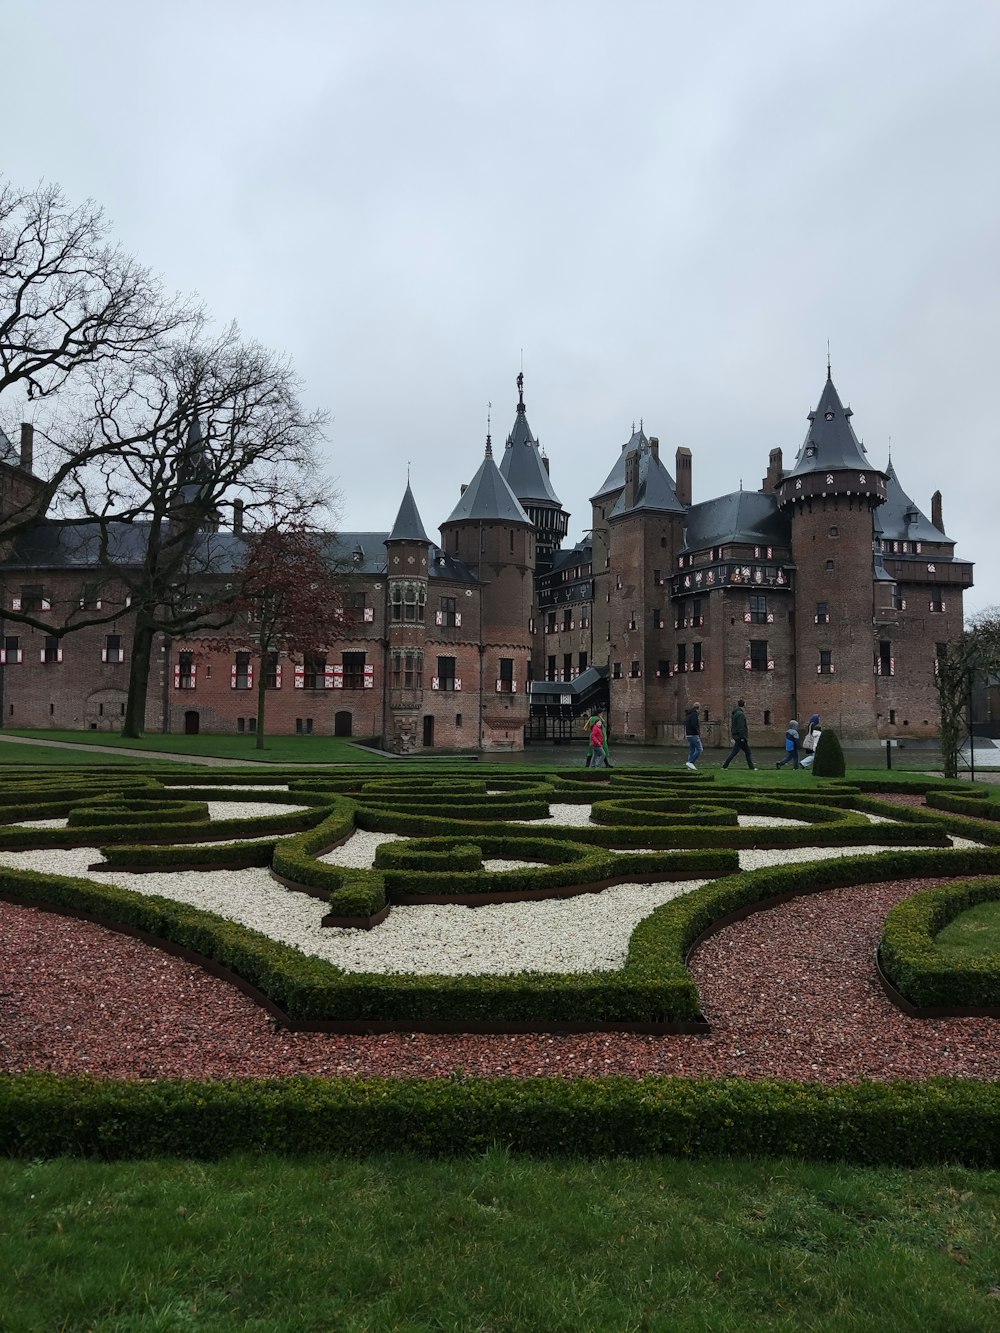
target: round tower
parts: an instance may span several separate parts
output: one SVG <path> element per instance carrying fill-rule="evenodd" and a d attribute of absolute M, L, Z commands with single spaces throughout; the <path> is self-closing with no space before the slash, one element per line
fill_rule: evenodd
<path fill-rule="evenodd" d="M 387 550 L 386 567 L 387 572 L 385 645 L 386 659 L 384 674 L 386 698 L 383 747 L 398 754 L 412 752 L 420 743 L 420 719 L 423 714 L 423 685 L 429 567 L 429 557 L 432 544 L 425 531 L 408 481 L 402 502 L 391 532 L 385 542 Z"/>
<path fill-rule="evenodd" d="M 790 517 L 795 596 L 793 713 L 799 718 L 818 712 L 825 723 L 845 738 L 871 738 L 877 735 L 874 652 L 873 514 L 886 498 L 886 474 L 869 466 L 864 450 L 851 425 L 852 410 L 842 404 L 832 381 L 830 367 L 817 409 L 809 414 L 809 427 L 794 466 L 781 477 L 776 489 L 779 507 Z"/>

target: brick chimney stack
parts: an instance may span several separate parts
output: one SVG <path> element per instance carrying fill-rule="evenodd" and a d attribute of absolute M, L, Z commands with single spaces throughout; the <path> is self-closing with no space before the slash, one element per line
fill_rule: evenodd
<path fill-rule="evenodd" d="M 762 480 L 761 491 L 765 493 L 774 493 L 780 483 L 783 471 L 783 459 L 781 447 L 770 450 L 769 461 L 766 477 Z"/>
<path fill-rule="evenodd" d="M 648 439 L 649 449 L 654 459 L 659 460 L 659 438 L 654 436 Z"/>
<path fill-rule="evenodd" d="M 33 425 L 29 423 L 21 423 L 20 430 L 20 465 L 22 470 L 31 473 L 33 462 Z"/>
<path fill-rule="evenodd" d="M 931 501 L 931 520 L 933 525 L 942 532 L 944 532 L 943 519 L 942 496 L 940 489 L 933 494 Z"/>
<path fill-rule="evenodd" d="M 625 492 L 626 506 L 633 509 L 638 502 L 639 479 L 640 472 L 639 465 L 639 451 L 634 449 L 626 455 L 625 464 Z"/>
<path fill-rule="evenodd" d="M 233 500 L 233 522 L 232 524 L 233 532 L 237 534 L 242 534 L 244 525 L 244 502 L 238 498 Z"/>
<path fill-rule="evenodd" d="M 677 447 L 675 458 L 676 492 L 678 501 L 688 508 L 692 503 L 692 455 L 690 449 L 683 447 Z"/>

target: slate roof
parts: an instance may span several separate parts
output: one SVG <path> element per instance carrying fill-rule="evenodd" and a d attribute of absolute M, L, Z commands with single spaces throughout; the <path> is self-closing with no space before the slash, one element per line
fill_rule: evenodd
<path fill-rule="evenodd" d="M 903 490 L 890 459 L 885 471 L 887 479 L 886 502 L 875 512 L 875 533 L 886 538 L 940 542 L 949 542 L 949 538 L 929 520 Z"/>
<path fill-rule="evenodd" d="M 871 466 L 866 457 L 864 447 L 858 440 L 850 423 L 851 409 L 843 406 L 828 370 L 828 375 L 817 408 L 808 414 L 810 425 L 793 467 L 784 473 L 785 478 L 817 472 L 844 469 L 870 470 Z"/>
<path fill-rule="evenodd" d="M 432 544 L 426 534 L 408 481 L 394 525 L 386 541 L 413 541 Z"/>
<path fill-rule="evenodd" d="M 646 447 L 639 452 L 639 483 L 635 505 L 630 505 L 624 489 L 613 507 L 610 518 L 620 517 L 625 514 L 643 511 L 684 512 L 684 507 L 677 497 L 673 479 L 658 457 L 653 454 L 647 443 Z M 624 488 L 624 458 L 622 464 L 622 484 Z"/>
<path fill-rule="evenodd" d="M 95 522 L 73 525 L 49 520 L 20 534 L 15 540 L 12 551 L 1 567 L 9 569 L 78 570 L 97 569 L 100 562 L 100 526 Z M 243 563 L 245 536 L 227 530 L 200 533 L 190 561 L 194 567 L 210 568 L 215 573 L 231 572 Z M 118 523 L 108 525 L 108 558 L 115 564 L 136 567 L 143 561 L 150 527 L 144 522 Z"/>
<path fill-rule="evenodd" d="M 789 546 L 791 529 L 789 519 L 779 510 L 776 497 L 771 493 L 739 490 L 692 506 L 686 512 L 684 551 L 694 551 L 734 542 L 780 546 Z"/>
<path fill-rule="evenodd" d="M 552 486 L 538 447 L 527 420 L 524 404 L 522 400 L 518 403 L 514 426 L 507 439 L 504 454 L 500 464 L 500 472 L 520 502 L 541 501 L 560 506 L 560 502 Z"/>
<path fill-rule="evenodd" d="M 492 447 L 488 438 L 485 458 L 446 522 L 470 521 L 514 522 L 534 527 L 513 491 L 501 474 L 492 456 Z"/>
<path fill-rule="evenodd" d="M 612 493 L 624 487 L 625 481 L 625 458 L 628 452 L 632 449 L 648 448 L 648 440 L 640 424 L 640 428 L 637 432 L 633 426 L 633 432 L 630 438 L 621 448 L 620 456 L 602 486 L 591 498 L 591 503 Z"/>

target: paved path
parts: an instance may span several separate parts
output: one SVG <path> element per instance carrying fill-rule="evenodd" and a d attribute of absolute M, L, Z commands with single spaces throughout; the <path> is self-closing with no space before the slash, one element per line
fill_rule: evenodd
<path fill-rule="evenodd" d="M 171 761 L 206 766 L 231 766 L 244 767 L 250 764 L 270 765 L 265 761 L 250 759 L 232 759 L 220 757 L 200 756 L 148 750 L 58 741 L 53 741 L 7 735 L 0 731 L 0 744 L 23 745 L 86 752 L 95 756 L 119 759 L 130 758 Z"/>

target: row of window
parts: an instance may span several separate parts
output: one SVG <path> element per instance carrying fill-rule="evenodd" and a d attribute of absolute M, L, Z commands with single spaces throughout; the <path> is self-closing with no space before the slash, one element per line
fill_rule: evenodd
<path fill-rule="evenodd" d="M 0 664 L 11 665 L 23 663 L 23 650 L 20 636 L 9 635 L 3 637 L 3 645 L 0 649 Z M 39 659 L 41 663 L 54 664 L 63 663 L 63 651 L 62 640 L 55 636 L 45 636 L 39 650 Z M 121 664 L 124 660 L 124 656 L 121 635 L 107 635 L 101 653 L 102 663 Z"/>
<path fill-rule="evenodd" d="M 545 634 L 573 630 L 577 628 L 576 612 L 572 608 L 566 607 L 563 612 L 561 624 L 557 624 L 557 617 L 554 611 L 546 612 Z M 581 608 L 579 623 L 580 628 L 589 628 L 590 617 L 585 608 Z"/>
<path fill-rule="evenodd" d="M 390 653 L 390 688 L 420 690 L 424 689 L 424 653 L 416 649 L 396 649 Z M 457 659 L 452 656 L 437 656 L 436 661 L 436 674 L 431 677 L 431 690 L 445 692 L 461 692 L 463 688 L 462 678 L 456 675 Z M 501 658 L 498 664 L 498 676 L 495 681 L 495 693 L 516 693 L 520 687 L 515 675 L 515 659 Z M 530 682 L 530 663 L 527 676 Z"/>
<path fill-rule="evenodd" d="M 569 681 L 574 679 L 588 668 L 588 652 L 579 652 L 576 657 L 576 663 L 572 653 L 563 653 L 561 669 L 557 664 L 557 655 L 551 655 L 547 658 L 545 679 L 550 682 Z"/>

